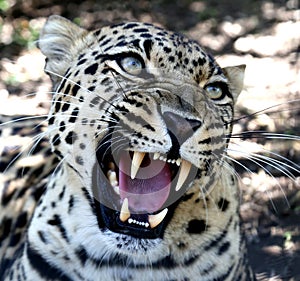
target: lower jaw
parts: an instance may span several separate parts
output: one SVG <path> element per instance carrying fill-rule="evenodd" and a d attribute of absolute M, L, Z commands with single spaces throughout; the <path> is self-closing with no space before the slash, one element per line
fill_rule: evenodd
<path fill-rule="evenodd" d="M 157 226 L 153 228 L 131 224 L 127 220 L 126 222 L 122 222 L 119 217 L 120 217 L 120 212 L 109 208 L 97 201 L 96 200 L 95 204 L 97 216 L 98 224 L 101 230 L 109 229 L 110 231 L 131 236 L 136 238 L 143 239 L 152 239 L 163 238 L 164 232 L 179 202 L 179 200 L 168 207 L 168 212 L 166 216 L 162 222 Z M 140 217 L 143 216 L 147 216 L 147 214 L 143 215 L 135 215 Z M 133 215 L 133 219 L 136 217 Z"/>

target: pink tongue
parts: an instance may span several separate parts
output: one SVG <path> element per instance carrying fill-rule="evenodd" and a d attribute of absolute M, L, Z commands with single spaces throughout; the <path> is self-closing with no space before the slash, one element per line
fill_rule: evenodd
<path fill-rule="evenodd" d="M 134 180 L 130 176 L 131 163 L 132 161 L 128 152 L 124 152 L 121 156 L 119 164 L 119 182 L 120 194 L 122 201 L 126 198 L 128 198 L 130 213 L 151 213 L 160 209 L 166 201 L 170 193 L 171 181 L 171 172 L 167 163 L 159 160 L 150 159 L 146 156 L 148 159 L 144 160 Z"/>

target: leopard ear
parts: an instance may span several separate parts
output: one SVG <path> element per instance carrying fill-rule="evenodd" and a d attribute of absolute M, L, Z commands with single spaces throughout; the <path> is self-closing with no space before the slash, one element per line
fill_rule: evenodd
<path fill-rule="evenodd" d="M 41 31 L 40 36 L 38 43 L 38 46 L 43 54 L 47 57 L 46 59 L 45 72 L 49 74 L 55 87 L 65 73 L 68 68 L 74 57 L 78 51 L 86 46 L 86 39 L 88 32 L 70 21 L 60 16 L 55 15 L 49 17 L 46 23 Z"/>
<path fill-rule="evenodd" d="M 222 68 L 223 72 L 228 79 L 229 83 L 229 87 L 234 99 L 234 102 L 236 102 L 239 95 L 243 88 L 244 84 L 244 76 L 246 65 L 237 65 L 239 66 L 235 66 Z"/>

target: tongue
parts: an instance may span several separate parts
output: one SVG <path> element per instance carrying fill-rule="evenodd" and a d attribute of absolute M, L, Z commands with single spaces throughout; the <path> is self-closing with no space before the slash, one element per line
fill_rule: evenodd
<path fill-rule="evenodd" d="M 171 172 L 169 166 L 166 162 L 158 160 L 154 160 L 147 157 L 143 161 L 142 165 L 139 169 L 135 179 L 131 179 L 130 174 L 131 159 L 129 153 L 122 153 L 119 164 L 119 182 L 120 194 L 122 201 L 127 197 L 129 204 L 130 213 L 151 213 L 159 210 L 164 204 L 169 196 L 171 184 Z"/>

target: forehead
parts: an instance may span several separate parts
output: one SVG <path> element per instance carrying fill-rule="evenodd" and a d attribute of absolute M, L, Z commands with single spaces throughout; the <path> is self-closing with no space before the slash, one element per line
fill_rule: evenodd
<path fill-rule="evenodd" d="M 191 40 L 184 36 L 146 23 L 129 22 L 116 25 L 105 27 L 94 31 L 93 33 L 97 40 L 94 43 L 92 50 L 102 54 L 113 55 L 121 53 L 136 52 L 142 55 L 144 59 L 152 62 L 157 67 L 161 67 L 170 70 L 179 71 L 189 76 L 192 75 L 197 82 L 203 79 L 207 79 L 212 75 L 221 73 L 221 69 L 215 62 L 213 58 L 204 51 L 196 41 Z"/>
<path fill-rule="evenodd" d="M 102 28 L 95 31 L 94 34 L 98 40 L 99 47 L 101 48 L 104 53 L 108 53 L 120 50 L 125 47 L 128 49 L 148 51 L 146 50 L 150 48 L 152 50 L 158 49 L 165 54 L 179 55 L 179 58 L 186 53 L 190 55 L 201 56 L 206 59 L 212 60 L 199 45 L 198 43 L 179 34 L 165 30 L 147 23 L 129 22 Z"/>

